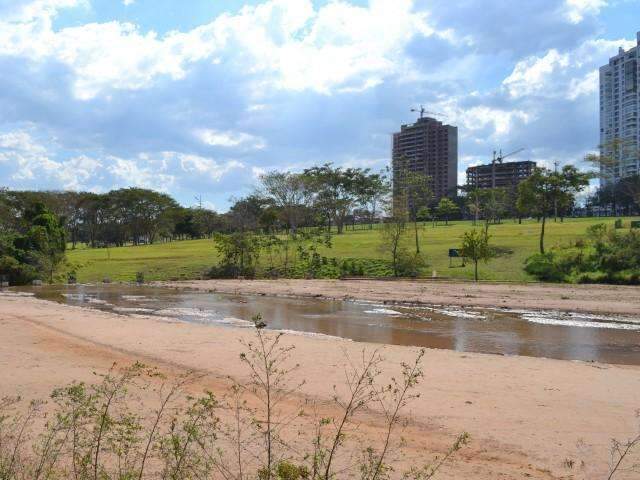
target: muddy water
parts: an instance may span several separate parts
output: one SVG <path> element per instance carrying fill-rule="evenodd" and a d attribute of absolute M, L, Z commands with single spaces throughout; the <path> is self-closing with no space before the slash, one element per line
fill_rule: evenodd
<path fill-rule="evenodd" d="M 44 287 L 22 290 L 39 298 L 128 315 L 148 315 L 208 324 L 249 327 L 253 316 L 260 313 L 269 328 L 290 331 L 300 334 L 335 336 L 365 342 L 428 347 L 463 351 L 627 364 L 640 365 L 640 316 L 632 317 L 581 314 L 568 312 L 465 308 L 438 305 L 426 306 L 392 306 L 369 303 L 258 296 L 239 296 L 171 290 L 159 288 L 115 285 L 106 286 L 80 285 L 81 286 Z"/>

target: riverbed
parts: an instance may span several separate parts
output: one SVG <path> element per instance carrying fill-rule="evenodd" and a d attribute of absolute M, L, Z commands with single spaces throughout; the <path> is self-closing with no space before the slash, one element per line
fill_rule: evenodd
<path fill-rule="evenodd" d="M 459 432 L 469 432 L 473 442 L 448 464 L 438 478 L 490 480 L 497 478 L 522 478 L 549 479 L 571 478 L 578 473 L 567 465 L 580 465 L 580 478 L 606 478 L 611 438 L 626 439 L 636 433 L 640 366 L 558 360 L 508 355 L 490 355 L 441 349 L 427 349 L 424 358 L 424 379 L 419 383 L 402 436 L 407 448 L 407 460 L 427 461 L 444 453 Z M 189 392 L 212 391 L 217 398 L 225 398 L 234 382 L 247 382 L 248 370 L 239 359 L 248 342 L 256 340 L 254 330 L 208 321 L 131 312 L 117 313 L 100 301 L 109 302 L 106 290 L 115 295 L 115 284 L 94 297 L 89 288 L 85 297 L 67 297 L 59 303 L 38 299 L 23 292 L 0 296 L 0 397 L 20 395 L 27 400 L 48 398 L 52 389 L 72 382 L 94 383 L 99 374 L 137 362 L 159 369 L 171 383 L 192 370 L 199 373 Z M 320 334 L 295 331 L 282 338 L 283 345 L 293 347 L 291 361 L 299 364 L 290 381 L 303 387 L 282 407 L 293 416 L 305 405 L 320 404 L 330 409 L 335 386 L 344 389 L 345 371 L 375 349 L 383 356 L 381 385 L 392 381 L 404 362 L 413 362 L 417 348 L 351 341 Z M 367 443 L 384 437 L 384 413 L 375 409 L 362 417 L 359 433 Z M 239 296 L 231 302 L 247 309 L 247 316 L 254 313 L 250 297 Z M 127 291 L 129 305 L 144 305 L 144 298 L 130 298 L 155 292 Z M 145 402 L 149 409 L 157 408 L 157 399 L 151 392 Z M 265 311 L 265 319 L 275 331 L 274 314 Z M 382 323 L 404 319 L 389 318 L 380 313 Z M 77 294 L 80 286 L 58 293 Z M 300 442 L 298 429 L 288 438 Z M 341 412 L 330 410 L 325 415 L 335 418 Z M 358 307 L 347 301 L 343 308 Z M 619 478 L 632 480 L 634 473 Z M 365 304 L 360 307 L 371 310 L 372 305 Z"/>
<path fill-rule="evenodd" d="M 569 311 L 551 309 L 539 310 L 497 307 L 465 307 L 435 304 L 387 304 L 370 301 L 353 300 L 349 301 L 245 294 L 239 295 L 120 284 L 108 285 L 86 285 L 32 287 L 10 291 L 68 305 L 81 306 L 127 316 L 148 316 L 201 324 L 234 327 L 250 327 L 254 316 L 260 314 L 268 328 L 300 335 L 342 338 L 358 342 L 412 346 L 511 356 L 524 356 L 593 362 L 640 365 L 640 316 Z"/>

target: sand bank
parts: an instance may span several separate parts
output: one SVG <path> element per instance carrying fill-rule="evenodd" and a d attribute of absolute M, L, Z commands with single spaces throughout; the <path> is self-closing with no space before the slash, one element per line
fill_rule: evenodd
<path fill-rule="evenodd" d="M 634 411 L 640 407 L 640 368 L 520 357 L 506 357 L 435 350 L 428 350 L 425 359 L 425 378 L 419 387 L 421 398 L 411 406 L 412 419 L 404 435 L 414 456 L 429 457 L 444 450 L 458 432 L 468 431 L 473 439 L 471 446 L 459 455 L 438 478 L 508 479 L 601 478 L 607 469 L 609 442 L 612 437 L 626 438 L 636 430 Z M 228 388 L 227 376 L 242 380 L 247 373 L 237 358 L 242 349 L 239 340 L 253 335 L 250 329 L 216 327 L 117 315 L 26 298 L 0 296 L 0 396 L 18 393 L 30 398 L 45 398 L 52 388 L 73 380 L 91 380 L 93 371 L 104 372 L 116 361 L 124 365 L 140 360 L 174 374 L 192 368 L 206 374 L 195 387 L 221 393 Z M 331 385 L 342 383 L 345 354 L 356 358 L 364 348 L 372 349 L 378 346 L 333 339 L 288 335 L 285 340 L 296 347 L 295 354 L 302 367 L 297 374 L 307 380 L 301 396 L 326 400 L 331 394 Z M 408 347 L 386 346 L 383 352 L 390 375 L 396 372 L 400 362 L 412 358 L 417 350 Z M 364 430 L 374 439 L 379 432 L 380 419 L 373 411 Z M 226 289 L 234 286 L 257 289 L 258 283 L 226 282 Z M 302 283 L 281 283 L 280 291 L 302 289 Z M 337 292 L 340 282 L 325 282 Z M 575 460 L 576 467 L 568 468 L 565 460 Z M 584 471 L 579 468 L 581 459 L 587 462 Z M 366 289 L 366 285 L 356 282 L 356 287 Z"/>

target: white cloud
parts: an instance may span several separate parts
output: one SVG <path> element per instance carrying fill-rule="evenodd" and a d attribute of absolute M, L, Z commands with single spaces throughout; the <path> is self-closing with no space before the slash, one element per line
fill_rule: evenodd
<path fill-rule="evenodd" d="M 438 103 L 434 103 L 434 108 L 446 115 L 442 120 L 459 127 L 459 135 L 471 137 L 477 135 L 479 131 L 490 129 L 490 136 L 493 140 L 508 136 L 516 123 L 525 124 L 531 121 L 533 117 L 531 113 L 515 108 L 511 110 L 504 108 L 497 108 L 486 104 L 482 104 L 482 97 L 475 95 L 479 104 L 465 108 L 461 104 L 463 98 L 455 97 L 449 99 Z"/>
<path fill-rule="evenodd" d="M 13 131 L 0 135 L 0 149 L 18 151 L 23 153 L 40 154 L 44 153 L 47 150 L 33 141 L 31 135 L 24 131 Z"/>
<path fill-rule="evenodd" d="M 582 22 L 586 16 L 593 16 L 598 15 L 603 8 L 607 6 L 608 2 L 605 0 L 565 0 L 564 11 L 565 16 L 569 22 L 576 24 Z"/>
<path fill-rule="evenodd" d="M 135 0 L 124 0 L 122 1 L 123 5 L 127 6 L 131 5 L 135 3 Z"/>
<path fill-rule="evenodd" d="M 26 131 L 15 131 L 0 135 L 0 163 L 8 164 L 14 169 L 10 177 L 16 181 L 35 181 L 43 179 L 53 180 L 60 187 L 66 189 L 77 190 L 86 186 L 86 182 L 92 178 L 101 165 L 97 160 L 83 155 L 64 160 L 54 160 L 50 158 L 47 148 L 39 143 Z"/>
<path fill-rule="evenodd" d="M 510 95 L 516 98 L 536 93 L 542 91 L 547 85 L 548 78 L 556 71 L 568 67 L 570 63 L 568 54 L 560 54 L 556 49 L 550 49 L 544 57 L 530 57 L 517 63 L 512 73 L 503 81 L 503 85 L 508 89 Z"/>
<path fill-rule="evenodd" d="M 258 150 L 266 148 L 266 142 L 261 138 L 242 132 L 222 131 L 211 129 L 199 129 L 194 132 L 195 136 L 203 143 L 210 146 L 231 147 L 241 147 Z"/>
<path fill-rule="evenodd" d="M 210 158 L 195 155 L 172 152 L 164 152 L 164 157 L 168 159 L 176 159 L 179 163 L 182 170 L 187 173 L 206 177 L 214 182 L 218 182 L 228 173 L 232 170 L 246 168 L 243 164 L 236 160 L 231 160 L 221 164 Z"/>
<path fill-rule="evenodd" d="M 553 48 L 541 56 L 531 56 L 517 63 L 512 72 L 502 83 L 512 98 L 516 99 L 529 96 L 542 96 L 552 98 L 567 98 L 574 100 L 583 95 L 590 95 L 596 93 L 598 86 L 598 67 L 606 62 L 611 55 L 616 53 L 618 47 L 629 48 L 635 45 L 635 41 L 625 40 L 612 40 L 597 39 L 584 42 L 575 49 L 563 53 Z"/>
<path fill-rule="evenodd" d="M 174 185 L 176 180 L 175 176 L 167 172 L 167 166 L 164 161 L 151 158 L 148 154 L 140 154 L 136 159 L 127 159 L 111 156 L 106 159 L 109 164 L 106 169 L 110 173 L 115 177 L 116 182 L 111 187 L 119 186 L 128 187 L 133 186 L 158 190 L 167 192 Z"/>
<path fill-rule="evenodd" d="M 410 63 L 402 50 L 415 35 L 436 36 L 446 41 L 457 42 L 456 34 L 449 29 L 439 32 L 429 25 L 426 14 L 413 12 L 413 0 L 371 0 L 369 7 L 360 7 L 338 0 L 314 10 L 311 0 L 268 0 L 256 6 L 244 6 L 237 15 L 223 14 L 210 23 L 183 33 L 174 31 L 160 37 L 154 32 L 143 33 L 136 25 L 120 22 L 94 23 L 54 31 L 51 20 L 58 8 L 80 5 L 80 0 L 39 0 L 28 4 L 20 14 L 0 22 L 0 54 L 27 57 L 34 60 L 55 59 L 67 65 L 75 74 L 74 91 L 76 98 L 90 99 L 109 89 L 138 89 L 148 87 L 158 76 L 167 76 L 176 81 L 184 78 L 191 64 L 207 59 L 217 63 L 225 61 L 247 73 L 259 76 L 253 92 L 258 94 L 265 85 L 288 90 L 311 90 L 328 94 L 339 88 L 347 92 L 367 89 L 380 84 L 387 76 L 411 70 Z"/>
<path fill-rule="evenodd" d="M 27 22 L 35 20 L 50 18 L 56 15 L 58 10 L 88 5 L 87 0 L 34 0 L 30 1 L 16 1 L 7 11 L 3 11 L 3 20 L 11 22 Z"/>

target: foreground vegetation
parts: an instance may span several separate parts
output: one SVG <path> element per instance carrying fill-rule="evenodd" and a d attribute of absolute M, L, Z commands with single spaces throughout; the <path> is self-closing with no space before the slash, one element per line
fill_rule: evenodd
<path fill-rule="evenodd" d="M 116 281 L 134 281 L 138 272 L 143 272 L 146 280 L 188 279 L 201 278 L 220 258 L 212 240 L 201 239 L 132 247 L 90 249 L 80 246 L 67 252 L 68 259 L 77 271 L 78 282 L 101 281 L 106 278 Z M 525 260 L 538 251 L 538 236 L 540 225 L 536 220 L 525 220 L 520 224 L 512 221 L 490 226 L 491 244 L 497 255 L 489 264 L 479 263 L 479 276 L 483 279 L 499 281 L 532 281 L 536 278 L 523 270 Z M 439 276 L 463 279 L 473 279 L 473 264 L 461 267 L 461 259 L 454 259 L 453 268 L 449 268 L 448 249 L 461 246 L 463 233 L 473 228 L 472 221 L 452 221 L 447 227 L 442 223 L 434 227 L 431 222 L 419 223 L 419 241 L 427 266 L 423 267 L 422 274 L 430 277 L 434 269 Z M 354 230 L 347 229 L 342 235 L 335 235 L 331 237 L 332 248 L 320 247 L 321 255 L 356 264 L 355 274 L 362 265 L 362 273 L 368 276 L 388 276 L 392 274 L 385 251 L 381 250 L 381 236 L 378 224 L 372 228 L 363 225 Z M 547 223 L 547 243 L 550 248 L 565 245 L 585 238 L 589 227 L 601 223 L 612 226 L 616 220 L 609 218 L 581 218 Z M 627 224 L 632 219 L 624 218 Z M 266 256 L 260 261 L 267 262 Z"/>
<path fill-rule="evenodd" d="M 188 394 L 189 384 L 198 376 L 191 372 L 170 382 L 159 372 L 138 363 L 119 372 L 115 366 L 94 385 L 76 383 L 54 390 L 49 405 L 34 401 L 24 410 L 18 398 L 0 398 L 0 480 L 73 478 L 79 480 L 128 480 L 150 478 L 173 480 L 194 479 L 326 480 L 342 478 L 381 480 L 393 476 L 418 480 L 432 479 L 450 457 L 467 444 L 469 436 L 462 433 L 443 455 L 413 467 L 397 465 L 405 445 L 400 436 L 407 407 L 418 397 L 414 389 L 423 378 L 422 359 L 425 351 L 420 351 L 413 362 L 401 365 L 398 373 L 390 382 L 381 380 L 383 360 L 378 351 L 363 352 L 360 359 L 347 359 L 344 388 L 333 388 L 330 405 L 318 402 L 296 402 L 295 397 L 303 383 L 294 379 L 298 366 L 292 358 L 293 347 L 282 344 L 282 334 L 266 333 L 260 316 L 255 319 L 255 339 L 245 344 L 239 360 L 247 366 L 247 383 L 234 383 L 224 397 L 218 398 L 208 391 L 195 398 Z M 364 414 L 375 408 L 383 415 L 380 438 L 367 438 L 358 430 Z M 151 411 L 144 400 L 156 403 Z"/>
<path fill-rule="evenodd" d="M 303 398 L 294 347 L 284 344 L 283 334 L 265 330 L 266 324 L 258 315 L 254 318 L 255 336 L 250 341 L 242 341 L 243 351 L 238 359 L 246 368 L 246 380 L 239 384 L 230 378 L 227 391 L 217 396 L 210 392 L 194 394 L 195 384 L 203 376 L 191 371 L 168 380 L 162 372 L 139 363 L 120 369 L 115 365 L 92 384 L 77 382 L 55 389 L 48 400 L 27 402 L 17 397 L 0 397 L 0 480 L 52 480 L 66 478 L 78 480 L 207 479 L 240 480 L 334 480 L 350 478 L 365 480 L 426 480 L 435 478 L 452 457 L 469 443 L 470 437 L 463 432 L 437 457 L 416 456 L 407 451 L 411 446 L 401 433 L 411 423 L 410 408 L 419 397 L 415 388 L 424 379 L 422 363 L 425 350 L 420 350 L 411 362 L 398 364 L 390 379 L 382 373 L 388 368 L 378 350 L 366 351 L 354 358 L 345 358 L 344 384 L 329 388 L 327 401 Z M 636 434 L 627 440 L 612 440 L 609 470 L 603 479 L 630 478 L 640 472 L 637 456 L 640 445 L 640 435 Z M 378 434 L 367 430 L 373 411 L 379 416 Z M 573 468 L 575 461 L 567 459 L 566 468 Z"/>

